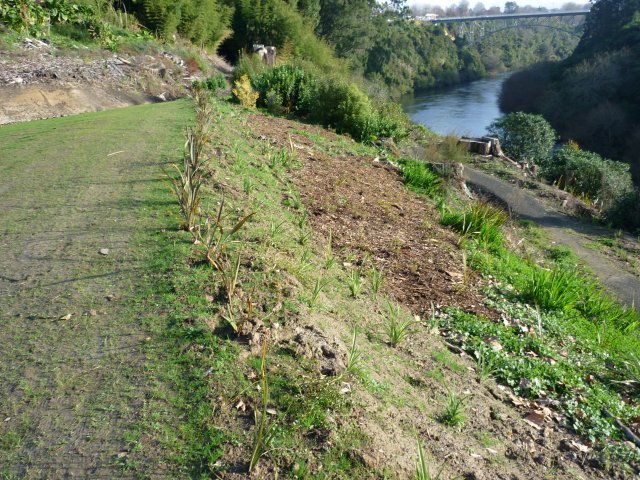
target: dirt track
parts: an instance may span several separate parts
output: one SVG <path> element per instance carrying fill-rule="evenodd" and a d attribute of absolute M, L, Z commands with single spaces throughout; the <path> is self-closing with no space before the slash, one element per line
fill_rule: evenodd
<path fill-rule="evenodd" d="M 581 222 L 569 216 L 547 208 L 530 193 L 525 190 L 477 170 L 467 167 L 465 173 L 468 183 L 495 196 L 507 204 L 512 212 L 521 218 L 531 220 L 543 227 L 550 235 L 551 239 L 572 249 L 595 273 L 606 287 L 612 291 L 622 302 L 629 306 L 640 304 L 640 278 L 627 272 L 624 266 L 614 259 L 586 246 L 587 243 L 598 237 L 608 237 L 612 234 L 606 228 Z"/>

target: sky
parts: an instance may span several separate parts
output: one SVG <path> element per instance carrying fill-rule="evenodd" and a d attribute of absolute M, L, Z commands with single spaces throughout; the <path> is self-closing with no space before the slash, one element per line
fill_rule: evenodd
<path fill-rule="evenodd" d="M 563 4 L 568 2 L 570 0 L 515 0 L 520 5 L 531 5 L 536 7 L 557 8 L 561 7 Z M 427 4 L 440 6 L 445 8 L 454 4 L 458 4 L 460 0 L 410 0 L 406 3 L 410 5 L 423 5 Z M 505 1 L 500 0 L 468 0 L 470 7 L 472 8 L 480 1 L 488 8 L 492 6 L 499 6 L 503 9 Z M 587 3 L 586 0 L 583 1 L 579 0 L 572 0 L 576 3 Z"/>

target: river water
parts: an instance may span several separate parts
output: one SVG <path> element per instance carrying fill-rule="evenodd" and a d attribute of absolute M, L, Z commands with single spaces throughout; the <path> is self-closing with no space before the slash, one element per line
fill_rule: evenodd
<path fill-rule="evenodd" d="M 423 125 L 439 134 L 446 135 L 451 133 L 461 136 L 467 136 L 478 137 L 486 134 L 486 127 L 501 115 L 498 105 L 498 99 L 502 84 L 509 74 L 505 74 L 500 76 L 484 79 L 464 84 L 423 92 L 419 92 L 403 97 L 401 103 L 404 110 L 415 122 Z"/>

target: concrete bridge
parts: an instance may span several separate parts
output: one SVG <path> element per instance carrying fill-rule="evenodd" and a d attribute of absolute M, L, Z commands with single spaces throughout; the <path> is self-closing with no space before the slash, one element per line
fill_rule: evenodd
<path fill-rule="evenodd" d="M 450 17 L 427 20 L 429 22 L 435 24 L 448 24 L 474 22 L 496 20 L 523 19 L 551 17 L 561 17 L 584 16 L 588 15 L 591 12 L 588 10 L 581 10 L 577 11 L 547 12 L 536 13 L 508 14 L 459 17 Z"/>

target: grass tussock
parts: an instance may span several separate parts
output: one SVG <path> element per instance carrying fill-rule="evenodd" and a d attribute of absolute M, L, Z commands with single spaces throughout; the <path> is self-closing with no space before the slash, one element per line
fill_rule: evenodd
<path fill-rule="evenodd" d="M 441 223 L 452 228 L 461 234 L 464 240 L 472 239 L 479 243 L 482 247 L 496 250 L 502 247 L 503 241 L 502 228 L 508 217 L 504 211 L 489 204 L 484 202 L 474 202 L 465 211 L 451 210 L 444 206 L 442 207 L 441 216 Z"/>
<path fill-rule="evenodd" d="M 405 160 L 401 165 L 404 183 L 411 189 L 416 192 L 431 198 L 439 198 L 443 193 L 443 179 L 436 173 L 424 162 L 413 160 Z"/>

